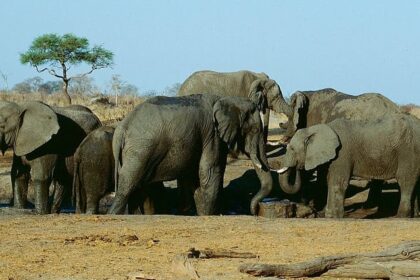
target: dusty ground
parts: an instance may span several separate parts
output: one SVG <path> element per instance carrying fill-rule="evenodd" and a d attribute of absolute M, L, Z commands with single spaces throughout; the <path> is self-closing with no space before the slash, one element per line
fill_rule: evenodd
<path fill-rule="evenodd" d="M 366 198 L 366 190 L 347 199 L 347 219 L 337 220 L 315 219 L 270 219 L 241 215 L 208 217 L 160 216 L 84 216 L 69 214 L 39 216 L 24 212 L 18 212 L 6 207 L 0 209 L 0 279 L 133 279 L 129 275 L 145 276 L 137 279 L 189 279 L 176 257 L 190 248 L 202 249 L 206 248 L 231 250 L 241 252 L 250 252 L 258 255 L 258 259 L 195 259 L 191 262 L 201 279 L 253 279 L 253 277 L 238 272 L 238 265 L 247 262 L 276 263 L 287 263 L 306 260 L 318 256 L 356 252 L 373 252 L 403 241 L 420 239 L 420 219 L 351 219 L 355 217 L 363 218 L 375 213 L 378 209 L 365 210 L 358 207 Z M 245 182 L 253 182 L 243 174 L 252 167 L 248 160 L 230 160 L 226 173 L 225 186 L 232 186 L 232 180 L 243 189 L 249 190 Z M 10 152 L 0 160 L 0 195 L 5 203 L 11 197 L 9 171 Z M 245 198 L 250 195 L 245 191 Z"/>

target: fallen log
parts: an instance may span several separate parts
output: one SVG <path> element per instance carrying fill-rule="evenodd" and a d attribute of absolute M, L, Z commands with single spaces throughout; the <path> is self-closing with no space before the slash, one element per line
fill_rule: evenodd
<path fill-rule="evenodd" d="M 362 263 L 346 265 L 330 270 L 323 274 L 323 276 L 338 278 L 346 278 L 369 279 L 393 279 L 401 277 L 420 277 L 420 263 L 415 261 L 392 261 L 390 262 L 362 262 Z"/>
<path fill-rule="evenodd" d="M 209 249 L 207 248 L 203 250 L 197 250 L 194 248 L 190 248 L 187 253 L 187 257 L 190 258 L 201 258 L 205 259 L 216 258 L 255 258 L 258 256 L 256 255 L 251 253 L 245 252 L 240 252 L 230 251 L 221 249 Z"/>
<path fill-rule="evenodd" d="M 256 264 L 244 264 L 239 267 L 239 271 L 255 276 L 297 277 L 308 277 L 319 276 L 330 270 L 347 265 L 370 262 L 376 262 L 381 264 L 387 262 L 395 261 L 418 260 L 420 259 L 420 241 L 409 241 L 396 245 L 392 246 L 378 253 L 356 254 L 340 255 L 316 258 L 310 261 L 293 264 L 284 265 Z M 420 262 L 415 262 L 420 265 Z"/>

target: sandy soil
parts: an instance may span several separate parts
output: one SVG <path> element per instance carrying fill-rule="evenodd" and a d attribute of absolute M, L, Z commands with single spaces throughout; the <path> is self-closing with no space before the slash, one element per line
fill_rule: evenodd
<path fill-rule="evenodd" d="M 88 216 L 69 214 L 39 216 L 27 211 L 18 211 L 5 207 L 0 209 L 0 279 L 135 279 L 134 276 L 144 276 L 138 279 L 190 279 L 175 257 L 193 247 L 197 249 L 212 248 L 255 253 L 259 257 L 255 259 L 194 259 L 190 261 L 201 279 L 251 279 L 255 278 L 238 272 L 238 266 L 243 263 L 253 262 L 268 263 L 287 263 L 307 260 L 314 257 L 335 254 L 367 252 L 374 252 L 403 241 L 420 239 L 420 219 L 352 219 L 366 217 L 375 213 L 378 209 L 365 210 L 358 207 L 366 198 L 367 191 L 357 193 L 346 200 L 348 218 L 340 220 L 316 219 L 271 219 L 241 215 L 204 217 L 167 215 L 161 216 Z M 244 174 L 252 168 L 249 160 L 239 159 L 229 161 L 224 186 L 228 186 L 242 177 L 249 181 Z M 5 203 L 11 197 L 9 173 L 11 154 L 7 153 L 0 161 L 0 195 Z M 238 184 L 245 190 L 244 181 L 239 180 Z"/>

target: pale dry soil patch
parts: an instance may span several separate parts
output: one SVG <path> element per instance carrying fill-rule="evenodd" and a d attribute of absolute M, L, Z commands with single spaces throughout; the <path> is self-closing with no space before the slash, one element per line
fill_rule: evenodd
<path fill-rule="evenodd" d="M 44 216 L 28 215 L 17 216 L 7 215 L 0 216 L 0 237 L 1 243 L 0 266 L 0 279 L 126 279 L 130 273 L 139 273 L 159 279 L 184 279 L 176 275 L 172 263 L 174 256 L 193 247 L 200 249 L 208 248 L 232 250 L 242 252 L 252 252 L 258 255 L 258 259 L 205 259 L 192 260 L 192 264 L 202 279 L 252 279 L 253 277 L 238 272 L 238 266 L 245 262 L 278 263 L 289 263 L 325 255 L 351 253 L 374 252 L 402 241 L 420 239 L 420 221 L 416 219 L 358 220 L 349 219 L 337 220 L 315 219 L 271 219 L 242 216 L 187 217 L 177 216 L 86 216 L 61 214 Z"/>

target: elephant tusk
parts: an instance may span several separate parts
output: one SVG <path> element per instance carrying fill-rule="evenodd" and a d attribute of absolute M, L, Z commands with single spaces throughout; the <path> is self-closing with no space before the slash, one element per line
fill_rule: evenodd
<path fill-rule="evenodd" d="M 265 126 L 264 121 L 264 115 L 260 110 L 259 115 L 260 113 L 260 118 L 262 122 L 262 126 L 264 127 Z"/>
<path fill-rule="evenodd" d="M 274 141 L 276 142 L 271 141 L 267 141 L 267 145 L 274 146 L 280 146 L 282 143 L 279 141 Z"/>
<path fill-rule="evenodd" d="M 262 165 L 258 163 L 255 163 L 256 167 L 259 167 L 257 168 L 262 169 Z"/>
<path fill-rule="evenodd" d="M 278 169 L 271 169 L 271 171 L 273 171 L 279 174 L 281 174 L 285 172 L 290 168 L 288 167 L 283 167 L 283 168 L 276 170 Z"/>

